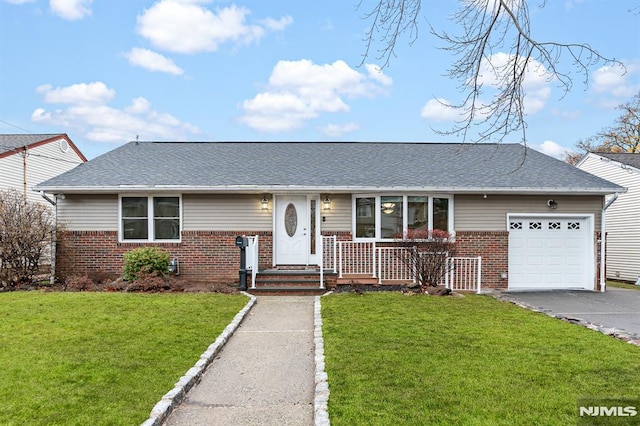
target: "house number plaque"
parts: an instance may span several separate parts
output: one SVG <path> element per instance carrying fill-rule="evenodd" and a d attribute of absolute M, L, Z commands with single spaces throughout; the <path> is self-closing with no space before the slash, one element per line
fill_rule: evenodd
<path fill-rule="evenodd" d="M 293 203 L 289 203 L 285 210 L 284 219 L 285 228 L 286 232 L 289 237 L 294 237 L 297 227 L 297 212 L 295 207 Z"/>

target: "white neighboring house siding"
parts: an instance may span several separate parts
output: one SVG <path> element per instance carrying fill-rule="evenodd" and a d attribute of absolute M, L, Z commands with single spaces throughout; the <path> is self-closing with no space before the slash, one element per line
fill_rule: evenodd
<path fill-rule="evenodd" d="M 607 252 L 606 257 L 606 274 L 608 279 L 615 279 L 636 282 L 640 274 L 640 222 L 638 215 L 640 208 L 640 170 L 627 166 L 623 169 L 620 163 L 606 159 L 602 160 L 600 156 L 589 154 L 577 167 L 628 189 L 626 193 L 619 194 L 618 198 L 606 211 Z"/>
<path fill-rule="evenodd" d="M 29 154 L 26 159 L 27 190 L 26 194 L 29 201 L 50 204 L 37 192 L 33 191 L 33 187 L 42 182 L 69 170 L 84 162 L 70 146 L 64 153 L 60 147 L 59 140 L 65 140 L 61 138 L 28 150 Z M 14 189 L 22 194 L 24 190 L 24 160 L 21 152 L 0 158 L 0 190 Z"/>
<path fill-rule="evenodd" d="M 454 200 L 454 225 L 456 231 L 507 231 L 507 213 L 570 214 L 594 214 L 594 230 L 600 230 L 601 213 L 603 205 L 603 197 L 599 195 L 593 196 L 570 196 L 510 195 L 494 195 L 488 194 L 485 199 L 482 194 L 476 195 L 455 195 Z M 556 209 L 551 209 L 546 205 L 549 199 L 555 200 L 558 204 Z"/>

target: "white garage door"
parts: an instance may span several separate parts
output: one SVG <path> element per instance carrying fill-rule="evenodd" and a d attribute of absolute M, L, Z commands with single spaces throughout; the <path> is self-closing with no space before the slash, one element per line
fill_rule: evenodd
<path fill-rule="evenodd" d="M 517 217 L 510 216 L 508 221 L 509 229 L 509 289 L 593 289 L 593 235 L 591 220 L 585 217 L 573 217 L 537 216 Z"/>

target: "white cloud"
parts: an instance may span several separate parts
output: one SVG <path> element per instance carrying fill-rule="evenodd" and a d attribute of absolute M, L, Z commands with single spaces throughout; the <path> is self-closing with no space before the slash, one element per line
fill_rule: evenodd
<path fill-rule="evenodd" d="M 315 118 L 324 113 L 348 112 L 350 108 L 345 99 L 353 99 L 363 97 L 371 98 L 384 93 L 384 86 L 391 84 L 391 80 L 382 73 L 373 76 L 356 71 L 340 60 L 330 64 L 318 65 L 309 60 L 279 61 L 272 71 L 267 89 L 253 98 L 242 102 L 241 107 L 245 114 L 238 120 L 256 130 L 268 132 L 278 132 L 296 129 L 305 125 L 307 121 Z"/>
<path fill-rule="evenodd" d="M 152 71 L 159 72 L 163 72 L 175 75 L 182 75 L 185 71 L 176 65 L 172 60 L 156 52 L 147 49 L 134 47 L 124 55 L 129 61 L 130 64 L 136 66 Z"/>
<path fill-rule="evenodd" d="M 267 18 L 260 21 L 266 28 L 275 31 L 281 31 L 285 29 L 285 28 L 293 23 L 293 18 L 289 16 L 285 16 L 277 20 L 273 18 Z"/>
<path fill-rule="evenodd" d="M 345 134 L 350 133 L 359 129 L 361 127 L 356 123 L 346 123 L 344 124 L 328 124 L 319 128 L 322 133 L 329 137 L 333 138 L 337 138 L 342 136 Z"/>
<path fill-rule="evenodd" d="M 133 99 L 129 105 L 122 109 L 115 108 L 107 104 L 115 95 L 115 91 L 109 88 L 102 82 L 87 83 L 83 83 L 61 88 L 54 89 L 49 85 L 43 85 L 37 88 L 37 92 L 43 94 L 45 102 L 55 104 L 64 104 L 63 108 L 48 111 L 43 108 L 38 108 L 33 111 L 31 118 L 33 122 L 47 124 L 76 130 L 89 140 L 101 142 L 123 142 L 131 140 L 137 135 L 144 139 L 151 140 L 186 140 L 188 135 L 200 133 L 197 127 L 187 122 L 183 122 L 169 114 L 153 110 L 149 101 L 141 97 Z"/>
<path fill-rule="evenodd" d="M 563 161 L 565 160 L 567 153 L 573 152 L 572 150 L 564 147 L 553 141 L 548 140 L 540 144 L 532 144 L 531 147 L 532 148 L 547 155 Z"/>
<path fill-rule="evenodd" d="M 544 109 L 548 102 L 551 92 L 550 82 L 545 68 L 533 59 L 527 66 L 523 82 L 524 96 L 523 103 L 524 113 L 528 115 L 534 114 Z M 482 95 L 490 96 L 492 92 L 503 87 L 504 73 L 511 71 L 513 55 L 505 53 L 497 53 L 482 62 L 478 76 L 478 83 L 483 85 Z M 428 100 L 421 110 L 421 116 L 426 119 L 443 122 L 465 121 L 469 105 L 459 108 L 457 104 L 441 98 Z M 488 106 L 492 101 L 482 97 L 476 100 L 474 115 L 477 120 L 482 120 L 487 118 L 490 111 Z M 518 60 L 519 66 L 524 66 L 523 58 Z"/>
<path fill-rule="evenodd" d="M 246 44 L 258 40 L 263 37 L 267 30 L 282 30 L 294 20 L 290 17 L 286 16 L 279 19 L 267 18 L 262 21 L 262 25 L 251 25 L 246 23 L 246 19 L 250 12 L 248 9 L 234 5 L 220 9 L 215 13 L 199 4 L 204 2 L 197 1 L 159 0 L 137 17 L 137 32 L 148 40 L 156 47 L 163 50 L 180 53 L 193 53 L 211 51 L 216 51 L 222 43 L 232 42 L 238 44 Z"/>
<path fill-rule="evenodd" d="M 457 121 L 463 118 L 460 110 L 451 106 L 452 104 L 447 100 L 443 98 L 436 98 L 428 101 L 423 107 L 421 111 L 421 117 L 429 120 L 442 122 L 447 121 Z"/>
<path fill-rule="evenodd" d="M 637 94 L 640 89 L 637 77 L 640 73 L 640 61 L 636 60 L 625 63 L 625 68 L 618 66 L 602 66 L 592 73 L 592 89 L 595 95 L 599 97 L 598 104 L 603 107 L 608 108 L 614 108 L 627 101 L 632 97 Z"/>
<path fill-rule="evenodd" d="M 373 64 L 365 64 L 365 68 L 367 69 L 369 77 L 377 81 L 381 84 L 385 86 L 390 86 L 393 82 L 392 78 L 384 74 L 380 67 Z"/>
<path fill-rule="evenodd" d="M 550 96 L 551 92 L 549 77 L 546 68 L 541 64 L 532 58 L 526 66 L 525 74 L 523 82 L 523 89 L 525 94 L 523 106 L 525 114 L 530 115 L 542 110 L 546 105 Z M 496 88 L 504 86 L 502 82 L 506 76 L 502 73 L 511 73 L 515 56 L 502 52 L 491 55 L 488 60 L 484 60 L 481 66 L 480 77 L 480 83 Z M 518 58 L 517 63 L 519 68 L 524 67 L 524 58 Z"/>
<path fill-rule="evenodd" d="M 45 94 L 45 102 L 50 103 L 77 104 L 98 104 L 105 103 L 112 99 L 115 95 L 115 91 L 108 88 L 103 82 L 94 82 L 88 84 L 84 83 L 76 84 L 65 87 L 59 87 L 54 89 L 49 85 L 44 85 L 37 87 L 36 92 Z"/>
<path fill-rule="evenodd" d="M 92 12 L 90 7 L 93 1 L 94 0 L 50 0 L 49 4 L 51 9 L 54 14 L 64 19 L 73 21 L 74 20 L 80 20 L 87 16 L 91 16 Z"/>

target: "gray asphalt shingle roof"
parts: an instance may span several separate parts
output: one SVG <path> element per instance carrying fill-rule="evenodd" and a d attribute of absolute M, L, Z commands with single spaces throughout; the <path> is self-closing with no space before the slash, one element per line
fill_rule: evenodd
<path fill-rule="evenodd" d="M 602 157 L 608 158 L 611 160 L 634 167 L 640 170 L 640 154 L 636 153 L 613 153 L 593 152 Z"/>
<path fill-rule="evenodd" d="M 8 151 L 12 151 L 17 148 L 21 148 L 27 146 L 46 140 L 57 137 L 64 136 L 63 134 L 0 134 L 0 154 Z"/>
<path fill-rule="evenodd" d="M 624 190 L 621 187 L 519 144 L 373 143 L 351 142 L 131 142 L 39 185 L 38 189 L 61 193 L 65 192 L 131 190 L 133 186 L 148 189 L 167 186 L 184 190 L 277 190 L 315 188 L 322 191 L 394 189 L 464 192 L 476 191 L 517 192 L 586 192 L 607 193 Z"/>

